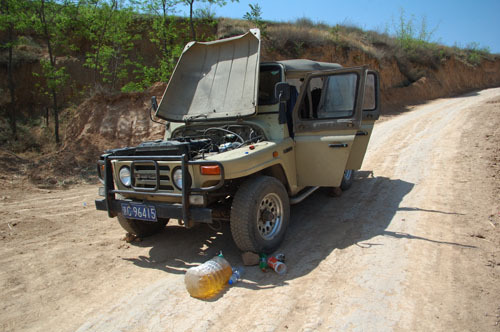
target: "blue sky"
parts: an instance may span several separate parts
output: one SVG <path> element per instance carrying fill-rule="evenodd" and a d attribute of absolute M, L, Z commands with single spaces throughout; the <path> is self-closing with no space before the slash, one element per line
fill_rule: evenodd
<path fill-rule="evenodd" d="M 478 0 L 474 1 L 454 0 L 356 0 L 255 0 L 251 1 L 242 0 L 238 3 L 232 3 L 228 0 L 228 4 L 223 7 L 212 6 L 212 10 L 220 17 L 242 18 L 249 9 L 248 3 L 257 3 L 262 7 L 263 19 L 274 21 L 293 21 L 298 18 L 306 17 L 316 21 L 321 21 L 331 25 L 340 24 L 346 24 L 355 25 L 364 29 L 382 32 L 393 27 L 392 22 L 399 18 L 402 8 L 408 18 L 414 16 L 419 27 L 422 17 L 426 18 L 429 30 L 435 30 L 432 40 L 450 46 L 456 46 L 464 47 L 473 42 L 478 43 L 480 47 L 489 47 L 492 53 L 500 53 L 500 0 Z M 207 6 L 201 2 L 200 6 Z"/>

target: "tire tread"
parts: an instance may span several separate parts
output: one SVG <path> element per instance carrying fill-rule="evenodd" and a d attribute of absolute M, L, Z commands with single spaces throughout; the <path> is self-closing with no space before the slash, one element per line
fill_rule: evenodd
<path fill-rule="evenodd" d="M 271 184 L 281 186 L 286 196 L 284 204 L 284 208 L 287 209 L 288 205 L 288 197 L 282 183 L 273 177 L 265 176 L 251 177 L 241 185 L 233 200 L 230 217 L 230 226 L 233 239 L 239 249 L 243 251 L 260 252 L 264 249 L 256 247 L 256 241 L 252 226 L 252 222 L 248 222 L 254 219 L 252 208 L 256 206 L 259 195 L 263 189 Z M 288 210 L 285 214 L 284 218 L 289 218 L 289 213 Z M 286 228 L 287 224 L 286 223 L 282 226 Z"/>
<path fill-rule="evenodd" d="M 168 219 L 160 219 L 155 223 L 132 219 L 128 219 L 120 214 L 117 216 L 120 226 L 129 233 L 130 233 L 139 237 L 144 237 L 149 236 L 155 234 L 159 232 L 167 225 Z"/>

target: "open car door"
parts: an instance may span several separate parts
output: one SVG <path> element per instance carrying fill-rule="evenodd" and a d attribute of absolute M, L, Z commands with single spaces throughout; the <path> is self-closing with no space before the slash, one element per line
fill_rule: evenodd
<path fill-rule="evenodd" d="M 364 67 L 359 67 L 309 73 L 305 78 L 298 100 L 293 113 L 297 182 L 298 186 L 340 186 L 345 169 L 356 137 L 356 133 L 361 130 L 362 113 L 365 90 L 365 83 L 368 70 Z"/>
<path fill-rule="evenodd" d="M 380 91 L 379 84 L 379 76 L 377 71 L 368 70 L 366 78 L 364 100 L 363 105 L 361 127 L 356 133 L 356 136 L 347 162 L 346 169 L 351 170 L 356 170 L 361 168 L 374 125 L 375 121 L 379 118 L 380 113 L 379 92 Z"/>

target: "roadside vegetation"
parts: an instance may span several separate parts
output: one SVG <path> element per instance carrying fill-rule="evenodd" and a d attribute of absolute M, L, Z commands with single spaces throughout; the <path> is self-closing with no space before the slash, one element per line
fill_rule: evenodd
<path fill-rule="evenodd" d="M 367 31 L 349 24 L 330 25 L 322 22 L 316 22 L 304 17 L 291 22 L 264 22 L 261 6 L 252 3 L 241 20 L 217 18 L 214 11 L 219 6 L 223 6 L 228 2 L 223 0 L 141 0 L 126 2 L 115 0 L 0 0 L 0 76 L 3 82 L 0 86 L 0 145 L 12 151 L 21 152 L 29 150 L 40 151 L 41 145 L 50 143 L 56 149 L 62 140 L 61 131 L 65 126 L 64 119 L 68 118 L 80 102 L 91 95 L 142 91 L 156 82 L 167 82 L 186 43 L 191 40 L 211 40 L 240 34 L 255 26 L 262 31 L 264 52 L 278 54 L 283 58 L 300 58 L 309 48 L 330 46 L 339 52 L 358 50 L 379 61 L 395 58 L 401 68 L 409 68 L 405 74 L 411 83 L 419 79 L 423 73 L 414 70 L 415 66 L 436 69 L 451 56 L 471 66 L 477 66 L 485 59 L 492 59 L 489 49 L 473 43 L 463 47 L 449 47 L 439 44 L 435 39 L 436 27 L 428 27 L 425 19 L 419 20 L 402 12 L 396 21 L 389 22 L 385 31 Z M 186 18 L 178 16 L 182 7 L 189 14 Z"/>

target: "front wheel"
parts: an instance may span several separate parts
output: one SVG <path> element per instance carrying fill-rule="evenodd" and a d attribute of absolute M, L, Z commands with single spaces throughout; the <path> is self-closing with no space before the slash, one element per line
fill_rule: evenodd
<path fill-rule="evenodd" d="M 248 180 L 244 182 L 237 192 L 233 200 L 230 219 L 231 231 L 234 240 L 239 249 L 243 251 L 250 251 L 258 253 L 271 253 L 281 244 L 288 226 L 290 217 L 290 212 L 289 201 L 287 192 L 282 183 L 273 177 L 264 176 L 260 176 Z"/>
<path fill-rule="evenodd" d="M 344 173 L 341 184 L 340 188 L 344 191 L 348 190 L 351 187 L 354 180 L 354 170 L 345 170 Z"/>
<path fill-rule="evenodd" d="M 127 219 L 121 213 L 117 216 L 120 226 L 129 233 L 130 233 L 139 237 L 144 237 L 152 235 L 157 233 L 161 231 L 166 225 L 169 219 L 160 219 L 156 222 L 148 221 L 133 219 Z"/>

